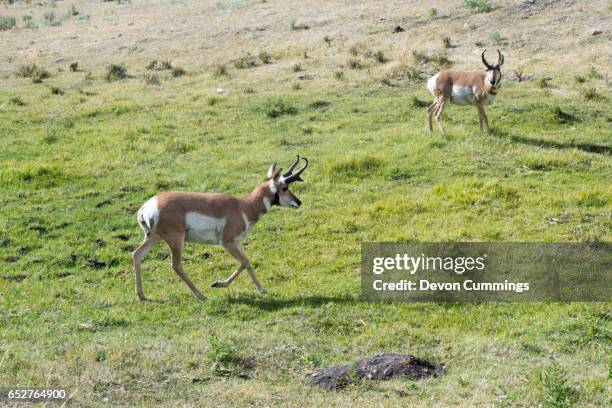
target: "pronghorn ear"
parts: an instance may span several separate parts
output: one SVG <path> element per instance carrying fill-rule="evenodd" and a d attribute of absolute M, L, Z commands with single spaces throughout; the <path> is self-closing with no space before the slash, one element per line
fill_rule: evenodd
<path fill-rule="evenodd" d="M 278 177 L 280 172 L 280 169 L 278 168 L 276 163 L 274 163 L 269 167 L 267 177 L 270 179 L 274 179 Z"/>

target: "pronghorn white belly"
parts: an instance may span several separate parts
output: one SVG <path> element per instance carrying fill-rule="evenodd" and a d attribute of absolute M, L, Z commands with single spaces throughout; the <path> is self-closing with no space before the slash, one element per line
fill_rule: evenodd
<path fill-rule="evenodd" d="M 218 244 L 222 243 L 223 236 L 223 232 L 225 225 L 225 219 L 212 217 L 195 212 L 188 212 L 186 215 L 186 233 L 185 240 L 189 242 L 193 242 L 213 244 Z"/>
<path fill-rule="evenodd" d="M 475 90 L 473 87 L 461 86 L 454 85 L 452 88 L 451 99 L 451 103 L 459 105 L 475 105 L 475 98 L 474 96 Z"/>

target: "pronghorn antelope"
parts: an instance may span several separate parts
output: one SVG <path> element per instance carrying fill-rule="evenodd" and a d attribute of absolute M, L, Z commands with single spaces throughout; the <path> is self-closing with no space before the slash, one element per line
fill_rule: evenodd
<path fill-rule="evenodd" d="M 427 108 L 429 132 L 433 132 L 432 118 L 435 114 L 436 121 L 441 134 L 445 134 L 441 121 L 441 117 L 445 106 L 448 101 L 460 105 L 475 105 L 478 111 L 481 130 L 489 133 L 490 129 L 488 119 L 485 113 L 484 105 L 493 103 L 501 84 L 501 73 L 500 69 L 505 59 L 498 49 L 498 63 L 492 65 L 487 62 L 485 58 L 486 49 L 482 54 L 482 61 L 486 68 L 486 72 L 444 71 L 438 73 L 428 80 L 427 87 L 435 98 L 434 102 Z"/>
<path fill-rule="evenodd" d="M 137 220 L 145 235 L 143 243 L 133 253 L 136 292 L 140 300 L 145 300 L 141 279 L 140 267 L 143 258 L 159 241 L 164 240 L 171 249 L 172 267 L 199 300 L 206 300 L 184 271 L 182 264 L 182 251 L 185 242 L 191 242 L 222 245 L 241 265 L 225 280 L 213 282 L 212 287 L 227 287 L 245 269 L 259 292 L 263 294 L 267 293 L 261 286 L 256 277 L 252 267 L 239 244 L 254 224 L 274 205 L 295 208 L 301 207 L 301 202 L 289 189 L 290 184 L 297 181 L 303 181 L 300 176 L 308 165 L 308 159 L 298 157 L 285 173 L 281 174 L 281 169 L 274 163 L 269 167 L 266 180 L 257 186 L 250 194 L 239 197 L 216 193 L 180 192 L 161 192 L 147 201 L 138 211 Z M 294 173 L 293 171 L 302 158 L 304 165 Z"/>

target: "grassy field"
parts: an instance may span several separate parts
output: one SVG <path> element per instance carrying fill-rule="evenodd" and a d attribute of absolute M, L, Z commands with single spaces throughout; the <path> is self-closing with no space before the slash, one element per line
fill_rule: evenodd
<path fill-rule="evenodd" d="M 486 108 L 494 130 L 490 136 L 479 132 L 476 109 L 452 106 L 445 111 L 446 137 L 426 133 L 425 105 L 431 102 L 422 78 L 380 77 L 385 69 L 399 70 L 397 61 L 376 63 L 359 51 L 365 69 L 322 68 L 317 64 L 331 52 L 325 49 L 306 58 L 299 52 L 273 54 L 274 62 L 242 70 L 228 63 L 229 76 L 217 66 L 186 65 L 185 76 L 159 72 L 160 85 L 146 84 L 144 63 L 129 65 L 127 79 L 106 82 L 103 65 L 80 72 L 54 71 L 41 84 L 9 74 L 0 94 L 0 385 L 68 387 L 79 405 L 92 406 L 431 406 L 505 406 L 594 407 L 609 406 L 612 369 L 610 303 L 371 304 L 359 301 L 360 242 L 365 241 L 610 241 L 612 228 L 611 85 L 599 65 L 547 72 L 528 82 L 511 81 L 509 72 L 495 105 Z M 171 269 L 168 248 L 159 244 L 143 262 L 143 283 L 148 302 L 139 302 L 135 294 L 130 253 L 143 240 L 134 215 L 143 202 L 160 190 L 214 191 L 245 194 L 264 178 L 271 161 L 287 166 L 297 153 L 310 158 L 310 166 L 293 190 L 303 202 L 301 210 L 275 209 L 258 223 L 245 242 L 245 249 L 268 296 L 260 297 L 245 274 L 228 289 L 208 288 L 213 281 L 227 277 L 238 265 L 219 247 L 189 245 L 185 251 L 185 270 L 209 300 L 199 303 Z M 403 352 L 446 364 L 447 372 L 439 378 L 420 381 L 364 382 L 335 393 L 311 386 L 306 375 L 320 368 L 381 352 Z M 295 77 L 317 72 L 313 81 Z M 347 46 L 342 59 L 352 58 Z"/>

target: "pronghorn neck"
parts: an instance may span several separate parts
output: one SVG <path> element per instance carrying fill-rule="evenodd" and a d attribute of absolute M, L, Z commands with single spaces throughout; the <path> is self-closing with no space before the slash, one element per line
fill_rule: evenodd
<path fill-rule="evenodd" d="M 278 201 L 276 197 L 277 195 L 276 188 L 269 179 L 257 186 L 249 195 L 245 197 L 245 209 L 248 213 L 249 221 L 254 223 L 258 221 L 261 216 L 263 215 Z"/>

